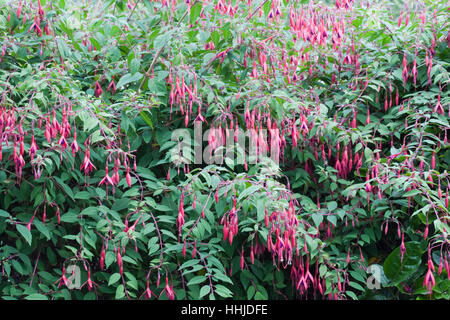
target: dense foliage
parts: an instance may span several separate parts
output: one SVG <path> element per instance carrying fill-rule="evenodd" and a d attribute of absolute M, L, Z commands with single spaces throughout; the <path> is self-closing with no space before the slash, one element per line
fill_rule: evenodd
<path fill-rule="evenodd" d="M 0 297 L 7 299 L 252 299 L 450 299 L 449 192 L 450 140 L 450 43 L 448 1 L 400 1 L 188 0 L 120 0 L 100 1 L 0 0 L 0 269 Z M 81 277 L 79 287 L 71 284 L 76 275 Z"/>

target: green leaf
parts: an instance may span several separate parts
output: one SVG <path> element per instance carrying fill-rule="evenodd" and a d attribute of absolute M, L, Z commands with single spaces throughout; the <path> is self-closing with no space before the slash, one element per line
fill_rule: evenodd
<path fill-rule="evenodd" d="M 358 298 L 354 292 L 350 291 L 348 291 L 347 289 L 346 294 L 352 298 L 354 300 L 358 300 Z"/>
<path fill-rule="evenodd" d="M 328 221 L 335 226 L 337 225 L 337 220 L 336 216 L 332 215 L 328 215 L 327 218 Z"/>
<path fill-rule="evenodd" d="M 49 240 L 51 239 L 51 236 L 49 231 L 47 227 L 40 221 L 35 219 L 34 224 L 41 233 Z"/>
<path fill-rule="evenodd" d="M 247 290 L 247 299 L 249 300 L 253 298 L 256 292 L 256 290 L 254 286 L 249 286 Z"/>
<path fill-rule="evenodd" d="M 130 201 L 128 198 L 121 198 L 114 202 L 113 207 L 112 205 L 111 209 L 118 212 L 122 210 L 127 208 Z"/>
<path fill-rule="evenodd" d="M 72 212 L 69 212 L 61 216 L 61 220 L 62 222 L 73 223 L 78 221 L 78 216 L 77 214 Z"/>
<path fill-rule="evenodd" d="M 171 38 L 174 32 L 172 29 L 171 31 L 163 33 L 163 34 L 157 36 L 154 41 L 153 43 L 154 49 L 159 49 L 167 45 Z"/>
<path fill-rule="evenodd" d="M 267 299 L 262 293 L 258 291 L 258 293 L 257 291 L 254 297 L 255 300 L 267 300 Z"/>
<path fill-rule="evenodd" d="M 140 68 L 140 60 L 141 59 L 133 58 L 130 63 L 129 68 L 131 74 L 134 74 L 138 72 Z"/>
<path fill-rule="evenodd" d="M 1 209 L 0 210 L 0 217 L 6 217 L 6 218 L 10 217 L 10 214 L 7 212 Z"/>
<path fill-rule="evenodd" d="M 115 299 L 120 299 L 124 297 L 125 295 L 124 288 L 123 284 L 120 284 L 117 288 L 116 290 Z"/>
<path fill-rule="evenodd" d="M 358 290 L 363 292 L 365 291 L 363 287 L 359 284 L 351 281 L 350 280 L 349 285 L 352 287 Z"/>
<path fill-rule="evenodd" d="M 32 238 L 31 232 L 24 226 L 20 224 L 17 224 L 16 227 L 17 231 L 21 234 L 30 246 L 31 246 Z"/>
<path fill-rule="evenodd" d="M 190 260 L 184 263 L 180 266 L 180 270 L 183 269 L 196 265 L 200 263 L 200 260 L 196 259 L 192 260 Z"/>
<path fill-rule="evenodd" d="M 311 216 L 313 220 L 316 227 L 319 227 L 323 220 L 323 215 L 320 213 L 314 213 L 316 214 L 312 214 L 312 216 Z"/>
<path fill-rule="evenodd" d="M 77 192 L 74 196 L 74 199 L 85 200 L 89 199 L 91 196 L 91 194 L 89 192 L 85 191 L 79 191 L 81 192 Z"/>
<path fill-rule="evenodd" d="M 62 59 L 66 59 L 70 54 L 70 52 L 69 48 L 65 42 L 63 38 L 58 37 L 56 40 L 57 46 L 60 54 L 62 58 Z"/>
<path fill-rule="evenodd" d="M 233 282 L 229 277 L 222 273 L 218 272 L 214 274 L 213 278 L 216 279 L 232 284 L 233 284 Z"/>
<path fill-rule="evenodd" d="M 34 294 L 31 294 L 24 298 L 27 300 L 48 300 L 48 297 L 44 295 L 36 293 L 32 293 Z"/>
<path fill-rule="evenodd" d="M 189 286 L 202 283 L 203 282 L 207 279 L 206 278 L 205 276 L 196 276 L 194 277 L 190 280 L 189 281 L 187 284 Z"/>
<path fill-rule="evenodd" d="M 59 178 L 58 177 L 54 177 L 55 181 L 59 184 L 71 199 L 74 200 L 74 196 L 73 192 L 70 187 L 66 184 Z"/>
<path fill-rule="evenodd" d="M 200 299 L 206 295 L 210 293 L 210 287 L 209 285 L 205 285 L 200 289 L 199 298 Z"/>
<path fill-rule="evenodd" d="M 141 79 L 143 75 L 140 73 L 130 74 L 132 73 L 128 73 L 123 76 L 122 76 L 116 86 L 118 89 L 123 87 L 128 84 L 139 80 Z"/>
<path fill-rule="evenodd" d="M 141 111 L 140 114 L 141 116 L 148 125 L 153 129 L 153 125 L 151 120 L 150 118 L 145 111 Z"/>
<path fill-rule="evenodd" d="M 401 259 L 400 247 L 398 247 L 394 250 L 391 253 L 386 259 L 383 265 L 384 272 L 387 278 L 395 284 L 397 284 L 409 278 L 418 269 L 421 264 L 421 259 L 422 255 L 425 251 L 422 246 L 420 242 L 409 242 L 405 243 L 406 251 L 404 255 L 402 262 Z"/>
<path fill-rule="evenodd" d="M 256 203 L 257 213 L 257 221 L 259 222 L 264 221 L 265 217 L 265 203 L 264 199 L 260 199 L 262 198 L 258 199 Z"/>
<path fill-rule="evenodd" d="M 193 24 L 194 24 L 197 19 L 200 15 L 203 5 L 200 3 L 196 3 L 192 8 L 191 6 L 190 19 L 190 23 Z"/>
<path fill-rule="evenodd" d="M 121 277 L 122 276 L 118 273 L 115 273 L 111 275 L 109 279 L 108 286 L 110 286 L 116 283 Z"/>
<path fill-rule="evenodd" d="M 219 295 L 224 298 L 228 298 L 233 296 L 233 294 L 229 289 L 222 285 L 216 285 L 215 288 L 215 292 Z"/>
<path fill-rule="evenodd" d="M 332 201 L 327 203 L 327 207 L 330 212 L 332 212 L 336 209 L 338 205 L 336 201 Z"/>
<path fill-rule="evenodd" d="M 406 197 L 411 197 L 416 195 L 420 193 L 421 191 L 418 189 L 414 189 L 412 190 L 411 190 L 407 192 L 403 195 L 406 199 Z"/>

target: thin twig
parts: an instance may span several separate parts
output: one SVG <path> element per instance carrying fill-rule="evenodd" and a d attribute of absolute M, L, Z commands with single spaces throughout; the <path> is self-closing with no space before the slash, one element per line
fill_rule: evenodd
<path fill-rule="evenodd" d="M 36 271 L 37 266 L 39 259 L 41 251 L 41 250 L 40 248 L 38 254 L 33 271 L 32 277 L 30 282 L 29 287 L 31 288 L 34 278 Z"/>
<path fill-rule="evenodd" d="M 135 5 L 129 15 L 127 19 L 127 23 L 129 21 L 136 8 L 140 1 L 141 0 L 138 0 L 135 4 Z"/>
<path fill-rule="evenodd" d="M 268 0 L 266 0 L 262 2 L 253 12 L 250 16 L 248 16 L 246 20 L 249 21 L 262 6 L 266 4 Z"/>

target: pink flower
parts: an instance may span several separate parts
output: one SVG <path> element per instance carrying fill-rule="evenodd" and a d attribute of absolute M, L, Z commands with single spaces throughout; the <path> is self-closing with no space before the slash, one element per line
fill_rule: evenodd
<path fill-rule="evenodd" d="M 407 63 L 406 53 L 404 53 L 403 60 L 403 73 L 402 73 L 404 82 L 405 84 L 408 78 L 408 74 Z"/>
<path fill-rule="evenodd" d="M 66 273 L 65 268 L 63 265 L 62 273 L 62 277 L 55 282 L 56 284 L 59 280 L 58 288 L 62 285 L 68 286 L 69 285 L 69 281 L 65 274 Z"/>
<path fill-rule="evenodd" d="M 175 294 L 173 290 L 173 282 L 169 287 L 168 278 L 166 275 L 166 285 L 163 291 L 164 292 L 166 293 L 168 299 L 170 300 L 174 300 L 175 296 Z"/>
<path fill-rule="evenodd" d="M 105 256 L 106 255 L 104 245 L 102 248 L 100 260 L 100 269 L 103 270 L 104 270 Z"/>
<path fill-rule="evenodd" d="M 404 242 L 404 236 L 402 233 L 402 240 L 400 248 L 401 256 L 401 262 L 403 261 L 404 255 L 406 252 L 406 248 Z"/>
<path fill-rule="evenodd" d="M 86 148 L 85 152 L 85 156 L 82 163 L 80 167 L 80 170 L 84 170 L 84 171 L 86 175 L 91 173 L 93 169 L 97 169 L 96 168 L 92 163 L 90 160 L 90 152 L 88 148 Z"/>
<path fill-rule="evenodd" d="M 423 286 L 426 287 L 428 293 L 431 294 L 433 287 L 434 289 L 435 283 L 435 279 L 431 270 L 432 269 L 428 269 L 428 271 L 424 279 Z"/>
<path fill-rule="evenodd" d="M 65 150 L 68 146 L 67 142 L 64 136 L 65 135 L 61 135 L 60 140 L 59 138 L 58 144 L 61 146 L 62 150 Z"/>
<path fill-rule="evenodd" d="M 51 129 L 52 128 L 54 133 L 57 134 L 55 133 L 61 130 L 60 125 L 56 118 L 56 112 L 57 111 L 53 110 L 53 117 L 51 125 Z"/>
<path fill-rule="evenodd" d="M 115 184 L 113 180 L 108 174 L 108 168 L 109 167 L 105 166 L 105 174 L 104 178 L 100 181 L 99 186 L 103 184 L 109 185 L 113 185 L 114 187 L 114 183 Z"/>
<path fill-rule="evenodd" d="M 435 285 L 435 279 L 433 274 L 432 271 L 434 271 L 434 266 L 430 256 L 429 255 L 428 264 L 428 270 L 426 274 L 424 279 L 423 286 L 426 287 L 427 291 L 427 293 L 431 294 L 433 289 Z"/>
<path fill-rule="evenodd" d="M 129 171 L 129 167 L 127 167 L 126 180 L 128 187 L 131 187 L 131 177 Z"/>
<path fill-rule="evenodd" d="M 103 93 L 103 91 L 98 81 L 96 81 L 95 84 L 95 96 L 98 97 Z"/>
<path fill-rule="evenodd" d="M 107 86 L 107 91 L 111 90 L 111 93 L 115 93 L 116 92 L 116 88 L 114 80 L 114 76 L 113 76 L 111 81 L 108 87 Z"/>
<path fill-rule="evenodd" d="M 120 247 L 118 247 L 117 250 L 117 263 L 120 269 L 120 274 L 123 275 L 123 265 L 122 258 L 120 252 Z"/>
<path fill-rule="evenodd" d="M 29 156 L 30 154 L 31 159 L 33 159 L 35 154 L 38 149 L 38 148 L 35 141 L 34 134 L 32 136 L 31 143 L 29 151 Z"/>
<path fill-rule="evenodd" d="M 179 231 L 180 235 L 181 233 L 181 229 L 185 222 L 184 217 L 184 195 L 182 192 L 180 199 L 178 215 L 177 219 L 177 223 Z"/>
<path fill-rule="evenodd" d="M 156 298 L 156 295 L 150 290 L 149 286 L 149 282 L 147 279 L 147 285 L 146 289 L 144 293 L 146 299 L 151 299 L 151 298 L 153 294 Z"/>
<path fill-rule="evenodd" d="M 97 286 L 99 285 L 95 283 L 95 282 L 91 280 L 90 274 L 90 270 L 88 270 L 88 278 L 86 282 L 80 287 L 80 289 L 85 285 L 87 284 L 88 290 L 89 291 L 91 291 L 95 284 L 96 287 Z"/>
<path fill-rule="evenodd" d="M 75 155 L 80 149 L 78 144 L 76 140 L 76 131 L 74 134 L 74 140 L 71 145 L 71 148 L 73 157 L 75 157 Z"/>
<path fill-rule="evenodd" d="M 444 114 L 444 110 L 440 102 L 440 93 L 438 96 L 438 100 L 436 105 L 434 109 L 434 113 L 435 112 L 441 115 Z"/>

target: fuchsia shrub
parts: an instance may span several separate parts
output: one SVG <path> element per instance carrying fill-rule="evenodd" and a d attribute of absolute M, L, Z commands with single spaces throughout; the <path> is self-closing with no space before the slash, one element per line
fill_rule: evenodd
<path fill-rule="evenodd" d="M 0 62 L 0 239 L 1 297 L 7 299 L 394 299 L 450 299 L 449 191 L 450 152 L 448 143 L 450 108 L 449 84 L 450 48 L 446 2 L 334 1 L 247 0 L 131 1 L 113 0 L 96 4 L 86 1 L 74 3 L 23 0 L 0 4 L 1 57 Z"/>

